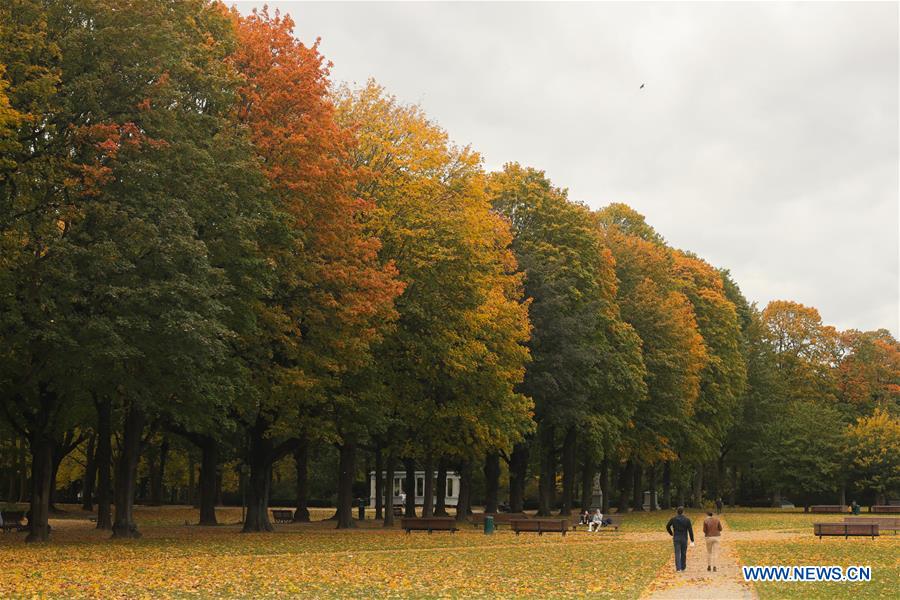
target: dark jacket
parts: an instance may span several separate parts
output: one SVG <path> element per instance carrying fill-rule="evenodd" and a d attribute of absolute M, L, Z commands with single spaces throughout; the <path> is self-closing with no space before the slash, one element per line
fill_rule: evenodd
<path fill-rule="evenodd" d="M 694 540 L 694 535 L 691 520 L 687 517 L 683 515 L 677 515 L 670 519 L 666 526 L 667 532 L 676 539 L 685 539 L 689 536 L 692 543 Z"/>

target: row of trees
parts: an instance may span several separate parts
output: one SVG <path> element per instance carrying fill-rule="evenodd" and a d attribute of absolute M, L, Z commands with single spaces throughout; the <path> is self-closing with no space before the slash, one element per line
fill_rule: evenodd
<path fill-rule="evenodd" d="M 273 466 L 287 455 L 296 461 L 298 520 L 307 519 L 309 449 L 328 445 L 338 453 L 336 526 L 348 528 L 360 454 L 371 456 L 377 480 L 402 464 L 411 483 L 417 464 L 426 471 L 424 515 L 443 513 L 443 473 L 452 468 L 462 473 L 461 506 L 469 505 L 473 470 L 483 468 L 486 510 L 496 510 L 505 462 L 511 510 L 522 510 L 529 478 L 538 475 L 540 514 L 586 502 L 596 473 L 622 509 L 640 505 L 641 490 L 661 487 L 665 506 L 687 490 L 700 502 L 706 473 L 714 473 L 717 494 L 729 479 L 788 493 L 811 493 L 859 483 L 883 494 L 897 488 L 897 457 L 877 450 L 897 441 L 898 345 L 887 332 L 839 334 L 822 325 L 814 309 L 777 301 L 761 312 L 745 300 L 727 272 L 671 247 L 632 208 L 617 204 L 595 211 L 572 201 L 540 171 L 515 164 L 486 174 L 477 152 L 454 144 L 418 107 L 402 104 L 372 81 L 360 88 L 332 87 L 323 55 L 293 38 L 291 19 L 264 11 L 246 16 L 205 0 L 73 0 L 59 3 L 13 0 L 0 7 L 0 386 L 4 459 L 21 467 L 26 447 L 30 463 L 31 541 L 48 539 L 47 520 L 60 464 L 75 447 L 86 453 L 85 499 L 97 501 L 97 525 L 120 537 L 137 536 L 133 507 L 142 456 L 159 482 L 173 434 L 198 449 L 200 524 L 213 524 L 223 462 L 237 459 L 248 467 L 246 531 L 271 530 L 267 510 Z M 405 510 L 416 512 L 412 492 Z"/>

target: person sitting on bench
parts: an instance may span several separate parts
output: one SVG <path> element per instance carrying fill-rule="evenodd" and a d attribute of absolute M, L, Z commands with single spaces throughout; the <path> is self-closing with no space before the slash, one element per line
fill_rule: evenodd
<path fill-rule="evenodd" d="M 601 527 L 609 525 L 612 523 L 612 520 L 604 517 L 600 509 L 598 508 L 593 516 L 592 516 L 590 525 L 589 526 L 589 531 L 598 531 Z"/>

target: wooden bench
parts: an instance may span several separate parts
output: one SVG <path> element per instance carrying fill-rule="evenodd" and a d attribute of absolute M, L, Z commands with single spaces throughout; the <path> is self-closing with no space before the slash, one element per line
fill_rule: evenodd
<path fill-rule="evenodd" d="M 810 506 L 810 513 L 830 514 L 839 513 L 843 513 L 847 512 L 846 507 L 839 505 L 814 505 Z"/>
<path fill-rule="evenodd" d="M 883 513 L 900 514 L 900 506 L 896 505 L 875 505 L 871 507 L 871 512 L 876 513 Z"/>
<path fill-rule="evenodd" d="M 894 531 L 895 535 L 899 529 L 900 531 L 900 517 L 844 517 L 844 523 L 878 524 L 879 532 L 884 531 Z"/>
<path fill-rule="evenodd" d="M 293 522 L 293 511 L 288 509 L 272 509 L 271 512 L 275 523 L 289 523 Z"/>
<path fill-rule="evenodd" d="M 851 536 L 860 537 L 872 537 L 873 539 L 879 535 L 879 528 L 878 524 L 857 523 L 814 523 L 814 535 L 818 536 L 820 539 L 824 536 L 843 536 L 845 539 Z"/>
<path fill-rule="evenodd" d="M 449 531 L 452 533 L 458 532 L 457 523 L 454 517 L 405 517 L 401 519 L 401 528 L 405 529 L 407 535 L 413 530 L 426 530 L 429 534 L 433 531 Z"/>
<path fill-rule="evenodd" d="M 0 511 L 0 517 L 2 517 L 2 527 L 0 527 L 4 532 L 15 530 L 16 531 L 23 531 L 28 528 L 23 522 L 25 515 L 25 511 Z"/>
<path fill-rule="evenodd" d="M 568 518 L 530 518 L 526 519 L 511 519 L 510 523 L 517 536 L 522 532 L 536 532 L 541 535 L 545 532 L 560 532 L 564 537 L 572 520 Z"/>
<path fill-rule="evenodd" d="M 493 517 L 495 526 L 501 524 L 509 524 L 514 519 L 527 519 L 528 515 L 524 513 L 474 513 L 471 517 L 471 521 L 474 528 L 484 524 L 485 517 L 489 515 Z"/>

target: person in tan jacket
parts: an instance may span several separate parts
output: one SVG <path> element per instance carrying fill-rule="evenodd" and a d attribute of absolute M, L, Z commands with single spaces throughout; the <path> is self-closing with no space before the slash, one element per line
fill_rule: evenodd
<path fill-rule="evenodd" d="M 707 553 L 707 571 L 716 571 L 716 561 L 718 553 L 722 527 L 721 523 L 718 518 L 714 516 L 712 512 L 708 512 L 703 524 Z"/>

